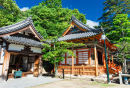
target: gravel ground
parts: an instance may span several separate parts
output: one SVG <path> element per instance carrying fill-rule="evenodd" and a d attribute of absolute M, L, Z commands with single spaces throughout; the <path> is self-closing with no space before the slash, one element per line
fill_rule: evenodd
<path fill-rule="evenodd" d="M 130 85 L 126 85 L 112 84 L 107 84 L 99 83 L 91 81 L 89 81 L 78 79 L 74 79 L 70 80 L 64 80 L 51 83 L 47 84 L 40 85 L 32 87 L 29 88 L 130 88 Z"/>

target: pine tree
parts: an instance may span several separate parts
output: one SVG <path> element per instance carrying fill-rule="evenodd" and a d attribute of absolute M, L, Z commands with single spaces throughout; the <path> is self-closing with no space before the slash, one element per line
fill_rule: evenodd
<path fill-rule="evenodd" d="M 102 20 L 101 21 L 100 23 L 103 28 L 107 29 L 106 32 L 109 32 L 114 29 L 112 27 L 113 25 L 112 24 L 113 20 L 116 16 L 118 14 L 130 14 L 130 0 L 107 0 L 103 3 L 104 7 L 103 9 L 104 13 L 102 15 L 98 20 Z"/>

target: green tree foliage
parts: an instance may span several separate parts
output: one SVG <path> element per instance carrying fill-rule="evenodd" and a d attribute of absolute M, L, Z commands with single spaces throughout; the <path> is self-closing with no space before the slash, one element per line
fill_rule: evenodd
<path fill-rule="evenodd" d="M 125 65 L 126 61 L 126 58 L 130 58 L 130 53 L 129 55 L 130 51 L 130 21 L 128 19 L 128 15 L 126 14 L 117 14 L 117 15 L 113 20 L 113 29 L 115 29 L 108 34 L 109 38 L 112 38 L 110 39 L 117 42 L 117 44 L 114 44 L 117 46 L 118 52 L 118 61 L 123 62 L 123 68 L 124 72 L 123 70 L 124 74 L 126 71 L 126 65 L 125 67 L 126 63 Z"/>
<path fill-rule="evenodd" d="M 109 37 L 109 39 L 115 42 L 122 42 L 123 41 L 130 42 L 130 23 L 128 19 L 128 15 L 126 14 L 117 14 L 117 15 L 113 20 L 113 25 L 112 23 L 113 27 L 113 30 L 108 33 L 107 32 L 107 36 Z"/>
<path fill-rule="evenodd" d="M 20 12 L 20 10 L 16 3 L 14 2 L 16 1 L 10 0 L 0 0 L 0 27 L 9 25 L 16 21 Z"/>
<path fill-rule="evenodd" d="M 113 20 L 116 16 L 118 14 L 130 14 L 130 0 L 107 0 L 103 3 L 104 7 L 103 10 L 104 12 L 100 18 L 97 20 L 101 20 L 101 24 L 100 22 L 101 26 L 104 26 L 102 27 L 106 29 L 107 28 L 106 32 L 111 32 L 109 31 L 113 30 L 113 26 L 112 23 L 113 25 Z"/>
<path fill-rule="evenodd" d="M 60 3 L 61 0 L 47 0 L 45 1 L 44 1 L 37 6 L 32 7 L 30 10 L 26 11 L 24 15 L 22 16 L 24 17 L 26 16 L 27 17 L 31 15 L 34 22 L 34 24 L 37 30 L 41 33 L 44 38 L 46 38 L 48 36 L 52 36 L 61 35 L 68 26 L 69 28 L 69 23 L 71 22 L 71 18 L 72 14 L 74 15 L 80 20 L 84 23 L 86 23 L 85 15 L 81 13 L 79 13 L 78 9 L 71 10 L 71 9 L 66 8 L 62 8 L 61 4 Z M 54 6 L 50 4 L 58 4 Z M 52 3 L 52 2 L 49 1 L 56 1 Z M 47 1 L 47 5 L 46 6 L 46 1 Z"/>
<path fill-rule="evenodd" d="M 62 7 L 61 3 L 62 5 L 61 0 L 43 0 L 41 4 L 44 5 L 45 5 L 49 8 Z"/>
<path fill-rule="evenodd" d="M 77 43 L 73 43 L 71 42 L 69 43 L 65 41 L 58 41 L 58 37 L 57 36 L 53 37 L 47 37 L 49 38 L 42 40 L 44 41 L 48 41 L 49 43 L 48 45 L 47 43 L 42 45 L 46 47 L 42 49 L 43 53 L 44 53 L 43 58 L 44 60 L 51 61 L 49 62 L 55 64 L 55 74 L 57 74 L 57 69 L 59 61 L 63 61 L 65 57 L 63 56 L 66 52 L 67 53 L 72 56 L 75 56 L 76 57 L 73 52 L 72 49 L 74 47 L 80 46 L 84 46 L 86 44 L 79 43 L 75 44 Z"/>

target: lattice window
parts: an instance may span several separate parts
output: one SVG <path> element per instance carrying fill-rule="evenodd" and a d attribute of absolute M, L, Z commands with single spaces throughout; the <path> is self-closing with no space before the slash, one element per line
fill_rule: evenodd
<path fill-rule="evenodd" d="M 88 64 L 88 51 L 79 51 L 78 54 L 78 63 L 81 64 Z"/>

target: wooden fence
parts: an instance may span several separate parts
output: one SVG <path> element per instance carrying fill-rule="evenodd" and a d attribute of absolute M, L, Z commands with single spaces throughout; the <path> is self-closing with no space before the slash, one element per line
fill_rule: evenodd
<path fill-rule="evenodd" d="M 95 71 L 96 71 L 96 67 L 94 66 L 74 66 L 73 68 L 73 74 L 76 75 L 88 75 L 95 76 L 96 75 Z M 112 62 L 109 62 L 108 66 L 109 68 L 109 72 L 112 73 L 118 73 L 118 75 L 120 70 L 121 72 L 121 66 L 118 66 Z M 68 74 L 72 73 L 72 66 L 58 66 L 58 73 L 63 73 L 63 69 L 64 69 L 64 73 L 67 74 Z M 98 71 L 98 75 L 100 75 L 106 73 L 106 67 L 104 66 L 98 66 L 98 70 L 97 71 Z"/>

